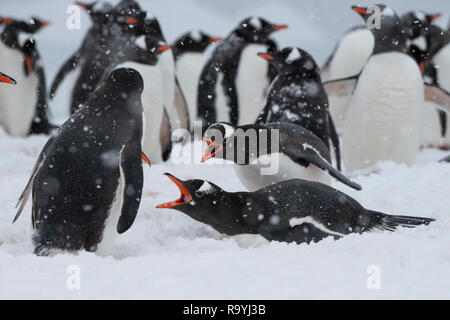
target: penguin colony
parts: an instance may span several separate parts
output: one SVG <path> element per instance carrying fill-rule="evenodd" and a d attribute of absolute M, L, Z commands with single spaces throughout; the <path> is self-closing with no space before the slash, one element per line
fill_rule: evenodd
<path fill-rule="evenodd" d="M 229 193 L 213 182 L 199 179 L 181 180 L 166 172 L 167 177 L 181 190 L 179 199 L 158 205 L 162 209 L 173 208 L 226 235 L 257 234 L 269 240 L 302 243 L 316 242 L 327 237 L 340 238 L 348 234 L 426 225 L 434 219 L 381 213 L 361 206 L 357 201 L 330 186 L 333 178 L 357 190 L 363 187 L 349 179 L 344 173 L 370 168 L 381 160 L 411 165 L 421 147 L 450 148 L 448 117 L 450 109 L 450 32 L 435 25 L 438 13 L 408 12 L 400 17 L 389 7 L 378 4 L 380 23 L 379 28 L 370 28 L 371 8 L 352 6 L 365 24 L 349 30 L 340 40 L 321 69 L 306 50 L 293 47 L 279 48 L 270 35 L 289 27 L 257 16 L 243 19 L 224 39 L 198 31 L 189 31 L 170 44 L 166 40 L 158 20 L 133 0 L 122 0 L 115 7 L 107 2 L 77 3 L 90 17 L 92 24 L 79 48 L 60 68 L 47 92 L 44 67 L 34 35 L 50 23 L 34 17 L 27 21 L 1 16 L 0 53 L 0 124 L 12 137 L 46 133 L 49 138 L 36 161 L 24 190 L 19 199 L 15 221 L 20 217 L 30 196 L 35 255 L 51 255 L 82 250 L 108 256 L 117 235 L 130 229 L 138 213 L 143 190 L 143 162 L 150 164 L 169 160 L 173 142 L 173 131 L 180 128 L 193 131 L 195 122 L 199 121 L 205 148 L 201 162 L 214 158 L 230 160 L 247 191 Z M 71 115 L 60 127 L 49 121 L 47 99 L 53 99 L 62 81 L 70 81 L 70 94 L 66 107 Z M 268 174 L 261 173 L 274 161 L 278 169 Z M 24 34 L 30 37 L 24 41 L 19 41 Z M 448 156 L 440 162 L 450 162 Z"/>

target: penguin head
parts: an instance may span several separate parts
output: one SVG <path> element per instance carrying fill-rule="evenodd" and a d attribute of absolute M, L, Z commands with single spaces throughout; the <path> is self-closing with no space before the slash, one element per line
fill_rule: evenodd
<path fill-rule="evenodd" d="M 264 19 L 260 17 L 250 17 L 243 20 L 233 32 L 238 36 L 244 39 L 249 43 L 265 43 L 268 39 L 271 33 L 275 31 L 286 29 L 288 25 L 279 25 L 273 24 Z"/>
<path fill-rule="evenodd" d="M 179 38 L 175 41 L 174 45 L 179 53 L 190 52 L 196 52 L 203 53 L 210 44 L 215 43 L 221 40 L 221 38 L 211 36 L 201 31 L 197 30 L 193 30 L 184 34 Z"/>
<path fill-rule="evenodd" d="M 218 122 L 220 123 L 215 123 L 209 126 L 205 132 L 202 140 L 207 143 L 207 147 L 204 152 L 201 162 L 203 162 L 211 158 L 215 157 L 224 158 L 225 154 L 226 154 L 225 150 L 227 146 L 228 142 L 232 140 L 237 128 L 229 123 L 225 122 Z"/>
<path fill-rule="evenodd" d="M 352 6 L 353 11 L 359 14 L 364 20 L 374 36 L 375 42 L 373 54 L 395 51 L 406 52 L 406 47 L 407 37 L 406 32 L 401 23 L 400 19 L 393 9 L 383 4 L 378 4 L 368 7 Z M 377 17 L 378 11 L 379 13 L 379 17 Z M 378 26 L 375 22 L 379 22 Z"/>
<path fill-rule="evenodd" d="M 139 72 L 134 69 L 130 68 L 118 68 L 112 72 L 106 81 L 106 84 L 119 91 L 121 95 L 126 94 L 141 94 L 143 90 L 144 86 L 143 79 Z"/>
<path fill-rule="evenodd" d="M 299 48 L 290 47 L 286 47 L 276 52 L 268 53 L 258 53 L 258 56 L 268 61 L 276 68 L 279 74 L 301 74 L 307 77 L 316 77 L 320 74 L 320 69 L 311 55 L 307 52 Z"/>
<path fill-rule="evenodd" d="M 147 13 L 143 11 L 137 2 L 133 0 L 123 0 L 119 2 L 113 10 L 114 17 L 114 21 L 129 30 L 134 30 L 139 29 L 135 27 L 142 23 L 143 23 Z"/>
<path fill-rule="evenodd" d="M 28 34 L 29 33 L 33 34 L 37 32 L 42 28 L 50 25 L 50 23 L 49 21 L 45 21 L 37 17 L 33 17 L 29 19 L 27 23 L 28 24 L 28 28 L 29 29 L 25 30 Z"/>
<path fill-rule="evenodd" d="M 109 2 L 105 1 L 97 1 L 88 4 L 83 2 L 78 1 L 74 4 L 86 10 L 90 16 L 93 23 L 97 25 L 101 25 L 105 24 L 109 22 L 112 15 L 113 7 Z"/>
<path fill-rule="evenodd" d="M 400 19 L 403 26 L 407 34 L 410 39 L 414 39 L 420 36 L 427 35 L 430 27 L 435 20 L 439 19 L 441 15 L 440 13 L 432 14 L 427 14 L 421 11 L 412 11 L 406 13 L 402 15 Z"/>
<path fill-rule="evenodd" d="M 11 84 L 15 85 L 17 82 L 12 78 L 5 74 L 1 72 L 0 73 L 0 82 L 4 83 Z"/>

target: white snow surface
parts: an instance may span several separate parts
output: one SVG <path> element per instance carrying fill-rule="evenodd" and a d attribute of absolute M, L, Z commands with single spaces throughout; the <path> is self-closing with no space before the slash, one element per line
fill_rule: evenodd
<path fill-rule="evenodd" d="M 179 198 L 179 190 L 163 173 L 168 172 L 181 179 L 204 178 L 229 191 L 244 191 L 231 165 L 212 160 L 202 164 L 175 164 L 171 162 L 144 167 L 145 182 L 140 210 L 133 226 L 118 238 L 110 256 L 101 257 L 91 253 L 63 254 L 52 257 L 36 257 L 33 252 L 29 202 L 19 220 L 12 224 L 17 199 L 26 183 L 37 156 L 47 139 L 44 135 L 13 139 L 0 129 L 0 299 L 113 299 L 358 299 L 450 299 L 450 291 L 450 165 L 436 162 L 449 153 L 433 149 L 423 149 L 411 167 L 386 162 L 351 177 L 365 189 L 357 191 L 334 181 L 333 186 L 352 196 L 367 208 L 392 214 L 431 217 L 437 222 L 413 229 L 400 229 L 393 233 L 379 232 L 349 235 L 339 240 L 327 239 L 312 245 L 247 241 L 241 237 L 224 237 L 208 227 L 175 210 L 156 209 L 155 205 Z M 245 16 L 260 15 L 276 23 L 287 23 L 291 28 L 273 35 L 282 46 L 298 46 L 310 52 L 319 63 L 324 61 L 343 32 L 352 25 L 361 23 L 361 18 L 349 9 L 355 1 L 297 1 L 253 0 L 244 2 L 237 0 L 224 2 L 199 0 L 140 1 L 157 15 L 170 42 L 188 29 L 199 28 L 213 35 L 224 36 Z M 78 46 L 89 25 L 87 16 L 83 13 L 81 31 L 65 29 L 66 9 L 72 2 L 67 0 L 20 1 L 1 2 L 0 7 L 3 16 L 29 17 L 33 14 L 52 19 L 53 25 L 36 35 L 49 82 L 61 64 Z M 404 8 L 447 13 L 450 5 L 447 0 L 428 2 L 420 1 L 384 1 L 400 12 Z M 80 266 L 81 276 L 81 290 L 68 290 L 68 266 Z M 51 103 L 53 115 L 63 121 L 68 92 L 61 91 L 59 97 Z M 379 266 L 381 289 L 368 289 L 368 266 Z M 371 1 L 357 1 L 361 5 L 369 5 Z M 446 14 L 440 19 L 445 23 L 448 19 Z"/>

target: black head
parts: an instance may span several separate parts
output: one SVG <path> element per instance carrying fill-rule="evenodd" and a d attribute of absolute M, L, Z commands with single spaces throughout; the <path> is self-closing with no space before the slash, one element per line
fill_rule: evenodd
<path fill-rule="evenodd" d="M 212 124 L 208 127 L 203 136 L 203 141 L 207 143 L 207 148 L 206 148 L 201 161 L 202 162 L 214 157 L 221 158 L 223 159 L 226 154 L 225 149 L 228 141 L 235 133 L 237 128 L 229 123 L 222 122 Z"/>
<path fill-rule="evenodd" d="M 123 93 L 132 95 L 135 94 L 142 94 L 144 84 L 143 79 L 139 72 L 131 68 L 120 68 L 113 71 L 107 79 L 104 84 L 115 90 L 122 95 Z"/>
<path fill-rule="evenodd" d="M 418 37 L 427 35 L 429 29 L 433 22 L 438 19 L 442 15 L 438 13 L 436 14 L 427 14 L 421 11 L 412 11 L 406 13 L 402 15 L 400 19 L 403 27 L 408 35 L 409 39 L 414 39 Z"/>
<path fill-rule="evenodd" d="M 27 31 L 25 31 L 25 32 L 33 34 L 37 32 L 42 29 L 42 28 L 50 25 L 50 23 L 49 21 L 45 21 L 37 17 L 31 17 L 27 22 L 27 23 L 29 27 Z"/>
<path fill-rule="evenodd" d="M 17 82 L 12 78 L 5 74 L 0 72 L 0 82 L 10 84 L 14 84 L 14 86 Z"/>
<path fill-rule="evenodd" d="M 141 8 L 137 2 L 133 0 L 123 0 L 119 2 L 113 10 L 114 17 L 114 21 L 119 24 L 126 28 L 131 29 L 137 29 L 136 26 L 143 23 L 146 17 L 147 13 L 143 10 Z"/>
<path fill-rule="evenodd" d="M 36 42 L 34 38 L 31 38 L 26 40 L 21 49 L 23 53 L 24 57 L 24 66 L 25 74 L 27 75 L 35 70 L 34 69 L 34 68 L 39 57 L 36 46 Z"/>
<path fill-rule="evenodd" d="M 249 43 L 265 43 L 268 39 L 271 33 L 275 31 L 286 29 L 288 25 L 281 25 L 273 24 L 262 18 L 258 17 L 250 17 L 243 20 L 233 32 L 235 34 L 240 37 L 244 39 Z"/>
<path fill-rule="evenodd" d="M 196 52 L 200 53 L 204 52 L 209 45 L 213 43 L 217 42 L 221 40 L 221 38 L 211 36 L 201 31 L 194 30 L 184 34 L 175 41 L 173 45 L 179 56 L 186 52 Z"/>
<path fill-rule="evenodd" d="M 389 7 L 382 4 L 379 4 L 367 7 L 353 6 L 351 8 L 362 17 L 373 34 L 375 39 L 375 43 L 373 51 L 373 54 L 375 54 L 393 51 L 406 52 L 407 38 L 406 32 L 401 23 L 400 19 L 394 11 L 394 10 Z M 376 16 L 379 11 L 380 15 L 379 24 L 377 27 L 373 24 L 377 21 Z"/>
<path fill-rule="evenodd" d="M 311 78 L 315 78 L 319 77 L 320 71 L 318 66 L 312 56 L 307 52 L 299 48 L 288 47 L 281 50 L 271 53 L 260 53 L 257 55 L 268 61 L 277 69 L 278 73 L 283 75 L 292 74 L 299 74 L 304 77 Z"/>
<path fill-rule="evenodd" d="M 113 6 L 109 2 L 105 1 L 96 1 L 92 3 L 86 3 L 77 1 L 76 5 L 86 10 L 86 11 L 90 16 L 93 23 L 97 25 L 102 25 L 106 24 L 110 21 L 112 16 Z"/>

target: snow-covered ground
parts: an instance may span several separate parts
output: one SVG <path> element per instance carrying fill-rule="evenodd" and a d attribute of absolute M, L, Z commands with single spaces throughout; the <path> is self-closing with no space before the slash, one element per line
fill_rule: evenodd
<path fill-rule="evenodd" d="M 365 188 L 359 192 L 335 182 L 333 186 L 352 196 L 368 208 L 393 214 L 432 217 L 437 222 L 414 229 L 401 229 L 394 233 L 382 232 L 348 236 L 338 241 L 327 239 L 316 244 L 302 245 L 280 243 L 248 242 L 234 238 L 223 238 L 213 230 L 174 210 L 155 209 L 156 204 L 175 199 L 179 194 L 177 187 L 161 173 L 169 172 L 182 179 L 205 178 L 230 191 L 244 191 L 231 166 L 202 164 L 178 165 L 170 163 L 145 167 L 144 195 L 138 216 L 132 228 L 118 238 L 111 257 L 101 257 L 83 251 L 77 255 L 62 255 L 49 258 L 32 255 L 30 203 L 16 224 L 11 224 L 17 199 L 26 183 L 37 156 L 46 140 L 45 136 L 33 136 L 25 139 L 8 137 L 0 127 L 0 299 L 28 298 L 87 299 L 131 298 L 144 299 L 242 299 L 365 298 L 369 299 L 392 298 L 450 298 L 450 165 L 436 162 L 447 154 L 438 150 L 426 149 L 421 151 L 412 167 L 390 163 L 379 164 L 372 174 L 355 176 L 354 180 Z M 215 2 L 203 0 L 173 1 L 141 1 L 158 15 L 169 39 L 192 27 L 200 27 L 213 34 L 224 35 L 242 18 L 251 14 L 260 14 L 274 21 L 289 24 L 292 28 L 276 36 L 282 45 L 297 45 L 311 52 L 321 64 L 333 47 L 335 40 L 345 29 L 361 21 L 349 8 L 353 1 L 239 1 Z M 78 45 L 87 26 L 85 16 L 81 30 L 69 31 L 65 28 L 65 9 L 72 1 L 51 0 L 19 0 L 0 3 L 0 15 L 27 16 L 33 14 L 51 18 L 54 24 L 37 37 L 50 80 L 59 66 Z M 438 1 L 385 1 L 401 12 L 412 8 L 447 13 L 450 7 L 448 0 Z M 81 290 L 70 290 L 67 285 L 70 266 L 78 266 L 81 273 Z M 65 114 L 61 105 L 65 94 L 63 89 L 61 97 L 52 103 L 53 113 L 59 117 Z M 367 281 L 379 275 L 380 289 L 369 289 Z M 357 4 L 369 4 L 367 0 Z"/>

